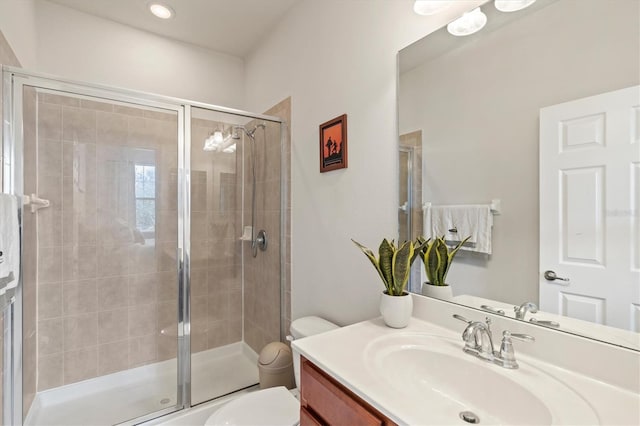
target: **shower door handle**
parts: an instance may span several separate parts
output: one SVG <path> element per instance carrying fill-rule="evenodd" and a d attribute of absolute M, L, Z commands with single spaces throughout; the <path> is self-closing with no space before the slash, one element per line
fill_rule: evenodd
<path fill-rule="evenodd" d="M 8 290 L 4 293 L 5 294 L 0 295 L 0 312 L 4 312 L 6 308 L 10 307 L 13 303 L 15 300 L 15 290 L 16 289 L 12 288 Z"/>
<path fill-rule="evenodd" d="M 10 288 L 5 291 L 0 297 L 0 312 L 2 312 L 13 303 L 15 299 L 14 294 L 15 296 L 15 288 Z M 4 289 L 8 284 L 15 280 L 14 272 L 10 272 L 7 277 L 0 278 L 0 290 Z"/>
<path fill-rule="evenodd" d="M 0 290 L 4 289 L 8 284 L 15 280 L 15 277 L 13 272 L 10 272 L 6 277 L 0 278 Z"/>

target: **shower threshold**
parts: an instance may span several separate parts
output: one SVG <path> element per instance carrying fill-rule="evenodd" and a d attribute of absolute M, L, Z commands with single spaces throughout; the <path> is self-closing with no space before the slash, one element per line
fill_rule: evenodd
<path fill-rule="evenodd" d="M 176 376 L 176 359 L 170 360 L 159 362 L 40 392 L 36 396 L 23 425 L 28 426 L 70 426 L 80 425 L 109 426 L 174 406 L 176 402 L 177 381 Z M 192 403 L 197 404 L 254 385 L 258 382 L 257 355 L 245 342 L 237 342 L 226 346 L 196 353 L 192 357 Z"/>

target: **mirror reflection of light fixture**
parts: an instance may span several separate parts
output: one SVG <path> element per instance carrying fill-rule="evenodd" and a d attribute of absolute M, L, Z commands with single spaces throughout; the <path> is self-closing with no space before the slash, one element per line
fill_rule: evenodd
<path fill-rule="evenodd" d="M 221 146 L 226 140 L 223 135 L 223 130 L 222 132 L 217 126 L 215 131 L 209 135 L 209 137 L 205 140 L 203 148 L 204 151 L 219 151 Z M 224 131 L 224 126 L 223 129 Z"/>
<path fill-rule="evenodd" d="M 223 135 L 221 131 L 220 130 L 216 130 L 213 134 L 212 138 L 214 144 L 219 145 L 223 143 L 224 141 Z"/>
<path fill-rule="evenodd" d="M 430 16 L 438 13 L 449 7 L 453 2 L 452 0 L 416 0 L 413 7 L 414 12 L 420 15 Z"/>
<path fill-rule="evenodd" d="M 455 36 L 465 36 L 470 35 L 478 31 L 484 27 L 487 21 L 487 16 L 483 13 L 479 7 L 466 13 L 461 17 L 452 22 L 447 25 L 447 29 L 449 33 Z"/>
<path fill-rule="evenodd" d="M 234 153 L 236 150 L 236 144 L 234 141 L 232 144 L 228 146 L 223 149 L 222 150 L 223 153 Z"/>
<path fill-rule="evenodd" d="M 203 148 L 204 151 L 214 151 L 217 149 L 217 145 L 214 141 L 214 134 L 210 134 L 205 140 Z"/>
<path fill-rule="evenodd" d="M 205 139 L 203 149 L 205 151 L 211 151 L 215 150 L 215 146 L 214 146 L 212 138 L 213 138 L 213 135 L 211 135 Z"/>
<path fill-rule="evenodd" d="M 236 146 L 235 142 L 232 138 L 232 133 L 230 132 L 224 137 L 224 126 L 222 131 L 218 128 L 208 136 L 205 140 L 203 148 L 204 151 L 222 152 L 227 153 L 232 153 L 236 151 Z"/>
<path fill-rule="evenodd" d="M 513 12 L 521 10 L 533 4 L 537 0 L 495 0 L 494 5 L 496 9 L 502 12 Z"/>

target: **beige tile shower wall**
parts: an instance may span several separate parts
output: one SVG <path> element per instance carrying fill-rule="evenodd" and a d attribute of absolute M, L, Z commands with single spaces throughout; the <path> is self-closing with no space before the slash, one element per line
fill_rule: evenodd
<path fill-rule="evenodd" d="M 20 63 L 6 39 L 0 30 L 0 66 L 5 65 L 20 67 Z M 27 394 L 32 394 L 35 390 L 35 380 L 29 383 L 25 381 L 24 392 L 24 408 L 27 412 L 31 405 L 32 397 L 28 397 Z M 4 362 L 3 356 L 4 352 L 4 333 L 0 331 L 0 366 L 2 366 Z M 3 368 L 0 367 L 0 401 L 3 400 L 3 388 L 2 384 L 4 383 Z M 0 84 L 0 117 L 3 117 L 3 91 L 2 84 Z M 2 158 L 2 149 L 0 149 L 0 189 L 2 186 L 2 169 L 4 162 Z M 4 330 L 4 318 L 0 311 L 0 330 Z M 3 419 L 3 407 L 1 402 L 0 403 L 0 419 Z M 36 345 L 30 344 L 24 345 L 26 350 L 27 346 L 31 350 Z M 29 357 L 29 361 L 35 360 L 35 353 Z M 35 370 L 35 364 L 29 366 Z M 3 137 L 0 134 L 0 139 Z"/>
<path fill-rule="evenodd" d="M 175 115 L 76 98 L 40 93 L 38 97 L 37 193 L 51 201 L 51 207 L 38 212 L 38 390 L 43 390 L 162 360 L 176 357 L 177 278 L 176 267 L 177 227 L 177 121 Z M 156 166 L 155 201 L 155 239 L 151 236 L 143 237 L 135 228 L 134 167 L 136 163 Z"/>
<path fill-rule="evenodd" d="M 287 161 L 281 165 L 280 125 L 268 122 L 266 132 L 256 131 L 256 230 L 265 229 L 269 238 L 267 251 L 259 251 L 256 258 L 252 257 L 249 244 L 244 249 L 244 310 L 245 316 L 244 331 L 245 341 L 258 353 L 267 343 L 280 340 L 280 321 L 282 320 L 288 330 L 291 319 L 290 246 L 290 163 L 290 137 L 288 124 L 285 149 Z M 279 240 L 281 207 L 280 202 L 280 175 L 282 165 L 289 191 L 285 194 L 287 208 L 284 213 L 286 219 L 285 242 L 287 249 L 285 263 L 285 310 L 281 313 L 280 304 L 280 244 Z M 246 166 L 245 181 L 245 224 L 251 224 L 251 188 L 252 184 L 251 167 L 252 156 L 247 143 L 244 158 Z M 287 98 L 267 111 L 266 114 L 283 118 L 289 125 L 291 116 L 291 100 Z"/>
<path fill-rule="evenodd" d="M 191 353 L 214 348 L 242 340 L 242 297 L 240 256 L 241 242 L 237 239 L 241 234 L 240 214 L 241 210 L 241 199 L 238 195 L 236 182 L 239 178 L 237 174 L 236 153 L 211 152 L 203 151 L 204 140 L 220 125 L 214 122 L 201 119 L 192 119 L 191 201 Z"/>

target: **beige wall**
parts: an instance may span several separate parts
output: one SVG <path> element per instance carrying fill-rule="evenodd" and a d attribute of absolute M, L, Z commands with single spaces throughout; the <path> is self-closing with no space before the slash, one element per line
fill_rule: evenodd
<path fill-rule="evenodd" d="M 425 200 L 437 204 L 469 204 L 488 203 L 495 198 L 502 199 L 502 214 L 494 217 L 493 238 L 493 253 L 490 258 L 460 252 L 447 280 L 454 286 L 454 294 L 478 295 L 515 304 L 538 300 L 538 114 L 542 107 L 638 84 L 640 77 L 640 26 L 638 22 L 640 3 L 635 0 L 601 1 L 561 0 L 494 32 L 480 33 L 473 43 L 450 51 L 425 64 L 402 75 L 400 79 L 400 132 L 423 129 Z"/>
<path fill-rule="evenodd" d="M 286 268 L 281 272 L 285 274 L 284 280 L 285 284 L 285 311 L 280 313 L 287 334 L 289 331 L 290 325 L 292 320 L 291 315 L 291 211 L 291 117 L 292 113 L 291 108 L 291 98 L 288 97 L 266 111 L 265 114 L 278 117 L 284 120 L 284 129 L 285 135 L 284 148 L 285 154 L 284 163 L 280 163 L 286 186 L 285 200 L 284 203 L 286 209 L 283 213 L 285 217 L 285 239 L 284 243 L 286 246 L 284 263 Z M 277 141 L 270 139 L 268 143 L 272 145 Z M 280 266 L 271 265 L 274 268 Z"/>
<path fill-rule="evenodd" d="M 244 253 L 245 278 L 244 283 L 244 315 L 245 326 L 244 331 L 245 341 L 258 353 L 268 343 L 280 340 L 280 320 L 284 321 L 287 333 L 291 319 L 290 308 L 290 252 L 287 251 L 285 262 L 285 300 L 288 307 L 284 313 L 280 310 L 280 276 L 280 220 L 281 212 L 280 197 L 281 193 L 280 182 L 280 172 L 282 166 L 287 177 L 289 164 L 281 164 L 280 125 L 275 123 L 268 122 L 264 133 L 260 130 L 256 132 L 256 232 L 263 228 L 268 234 L 268 246 L 266 251 L 258 251 L 257 257 L 252 257 L 250 244 L 246 243 Z M 251 165 L 252 157 L 249 144 L 245 144 L 244 156 L 246 165 L 245 180 L 246 186 L 244 221 L 248 226 L 251 222 L 251 188 L 252 184 Z M 289 97 L 266 111 L 266 114 L 279 117 L 290 123 L 291 103 Z M 286 225 L 284 244 L 289 248 L 290 238 L 290 227 Z M 289 138 L 287 134 L 285 152 L 290 153 Z M 287 205 L 290 206 L 289 199 L 285 193 Z M 290 180 L 285 178 L 289 188 Z M 288 215 L 288 209 L 283 213 Z"/>

